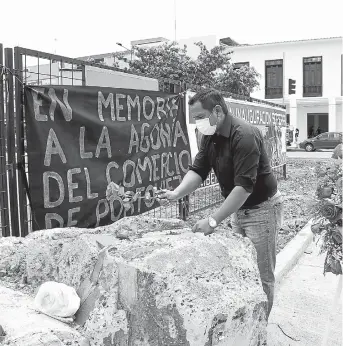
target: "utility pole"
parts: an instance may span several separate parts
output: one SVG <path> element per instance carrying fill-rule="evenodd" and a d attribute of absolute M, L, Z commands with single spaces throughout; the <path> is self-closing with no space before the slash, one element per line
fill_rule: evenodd
<path fill-rule="evenodd" d="M 130 48 L 132 49 L 130 49 L 126 47 L 121 43 L 120 42 L 116 42 L 117 45 L 120 46 L 125 49 L 129 51 L 130 51 L 131 58 L 131 62 L 133 58 L 133 46 Z"/>
<path fill-rule="evenodd" d="M 286 79 L 285 58 L 285 52 L 283 52 L 283 105 L 285 105 L 285 96 L 286 84 L 286 80 L 288 79 Z"/>
<path fill-rule="evenodd" d="M 176 43 L 177 35 L 177 27 L 176 14 L 177 16 L 176 11 L 176 0 L 174 0 L 174 39 Z"/>

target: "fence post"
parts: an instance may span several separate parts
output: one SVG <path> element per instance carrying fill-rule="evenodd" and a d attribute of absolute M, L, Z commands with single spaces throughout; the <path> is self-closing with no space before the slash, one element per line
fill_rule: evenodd
<path fill-rule="evenodd" d="M 179 212 L 179 218 L 180 218 L 185 221 L 188 219 L 189 213 L 189 196 L 186 196 L 181 199 L 178 200 Z"/>
<path fill-rule="evenodd" d="M 1 72 L 4 65 L 3 52 L 3 46 L 4 45 L 0 44 L 0 230 L 3 237 L 10 236 L 10 224 L 9 217 L 8 196 L 7 173 L 6 148 L 6 131 L 7 123 L 5 114 L 4 99 L 4 91 L 3 76 Z"/>
<path fill-rule="evenodd" d="M 188 219 L 189 215 L 189 210 L 190 204 L 189 199 L 190 201 L 190 196 L 188 195 L 184 197 L 184 221 L 186 221 Z"/>
<path fill-rule="evenodd" d="M 87 83 L 86 78 L 86 66 L 84 65 L 81 66 L 82 72 L 82 86 L 86 86 Z"/>
<path fill-rule="evenodd" d="M 287 178 L 286 164 L 286 162 L 283 166 L 283 176 L 286 181 Z"/>
<path fill-rule="evenodd" d="M 183 199 L 179 199 L 178 201 L 179 217 L 180 219 L 185 220 L 184 211 L 183 203 Z"/>
<path fill-rule="evenodd" d="M 7 111 L 7 146 L 8 156 L 9 178 L 8 184 L 9 188 L 11 223 L 12 236 L 20 236 L 19 222 L 18 217 L 18 203 L 16 171 L 16 157 L 15 153 L 16 149 L 15 136 L 14 103 L 13 69 L 13 48 L 5 48 L 5 65 L 9 71 L 6 76 L 7 83 L 6 94 L 6 100 L 8 100 L 6 109 Z"/>
<path fill-rule="evenodd" d="M 14 63 L 16 76 L 15 83 L 15 104 L 16 114 L 15 118 L 16 130 L 17 163 L 21 163 L 22 170 L 18 171 L 18 191 L 19 213 L 21 236 L 23 237 L 28 235 L 28 229 L 29 223 L 27 216 L 27 200 L 26 193 L 29 193 L 24 188 L 24 182 L 26 171 L 24 136 L 24 103 L 23 80 L 23 70 L 22 57 L 19 47 L 14 47 Z"/>

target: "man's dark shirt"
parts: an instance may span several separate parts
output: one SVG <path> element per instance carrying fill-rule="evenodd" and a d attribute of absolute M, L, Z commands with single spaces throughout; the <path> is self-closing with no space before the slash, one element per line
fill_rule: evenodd
<path fill-rule="evenodd" d="M 190 169 L 197 173 L 204 181 L 212 168 L 216 174 L 224 199 L 228 196 L 235 186 L 242 186 L 247 192 L 251 193 L 242 207 L 251 207 L 265 201 L 276 193 L 277 189 L 277 182 L 275 177 L 272 172 L 264 145 L 262 135 L 258 128 L 240 119 L 234 118 L 230 114 L 228 120 L 230 130 L 228 138 L 216 134 L 212 136 L 204 136 L 198 153 Z"/>

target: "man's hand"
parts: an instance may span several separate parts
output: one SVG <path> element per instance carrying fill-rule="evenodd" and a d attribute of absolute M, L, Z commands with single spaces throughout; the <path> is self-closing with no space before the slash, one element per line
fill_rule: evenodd
<path fill-rule="evenodd" d="M 201 220 L 200 220 L 193 226 L 192 231 L 193 233 L 200 232 L 205 234 L 203 235 L 209 235 L 213 233 L 215 231 L 214 228 L 210 227 L 208 220 L 209 219 L 203 219 Z"/>
<path fill-rule="evenodd" d="M 163 206 L 168 204 L 170 201 L 174 201 L 178 199 L 178 198 L 177 194 L 173 191 L 162 189 L 163 190 L 159 190 L 156 196 L 156 200 Z"/>

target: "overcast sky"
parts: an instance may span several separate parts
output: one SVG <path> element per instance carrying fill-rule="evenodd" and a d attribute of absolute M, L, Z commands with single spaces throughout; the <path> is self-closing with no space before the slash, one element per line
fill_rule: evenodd
<path fill-rule="evenodd" d="M 112 52 L 120 50 L 115 42 L 120 42 L 129 47 L 130 41 L 161 36 L 170 39 L 174 39 L 174 0 L 97 0 L 93 1 L 63 0 L 52 2 L 45 0 L 0 0 L 0 42 L 9 47 L 19 46 L 72 57 Z M 214 34 L 219 38 L 230 37 L 241 43 L 260 43 L 278 41 L 343 36 L 342 0 L 287 0 L 282 1 L 272 0 L 176 0 L 177 39 Z"/>

